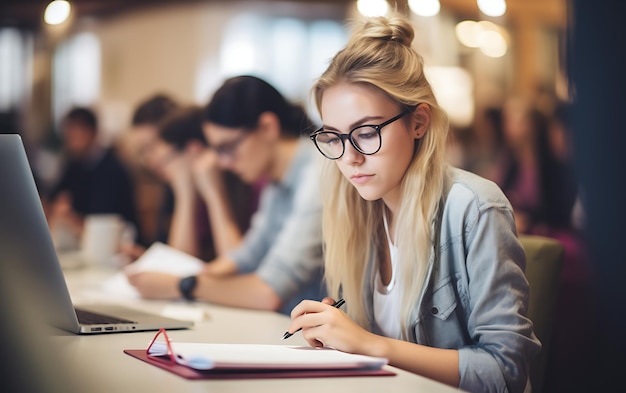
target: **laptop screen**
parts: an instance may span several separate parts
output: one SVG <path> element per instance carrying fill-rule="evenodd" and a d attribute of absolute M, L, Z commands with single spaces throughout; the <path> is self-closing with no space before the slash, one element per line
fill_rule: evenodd
<path fill-rule="evenodd" d="M 27 286 L 32 300 L 32 306 L 40 311 L 43 319 L 53 326 L 70 331 L 78 331 L 78 322 L 57 256 L 39 195 L 24 147 L 20 136 L 16 134 L 1 134 L 0 139 L 0 263 L 23 281 L 22 286 Z"/>

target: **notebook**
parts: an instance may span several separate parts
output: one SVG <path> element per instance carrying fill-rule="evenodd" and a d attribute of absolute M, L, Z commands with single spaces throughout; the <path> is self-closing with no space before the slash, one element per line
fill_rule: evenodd
<path fill-rule="evenodd" d="M 36 185 L 21 137 L 16 134 L 0 134 L 0 263 L 13 265 L 3 271 L 15 271 L 16 278 L 28 277 L 23 286 L 27 286 L 31 296 L 37 304 L 32 304 L 42 312 L 41 319 L 50 325 L 77 334 L 109 333 L 167 329 L 180 329 L 192 327 L 194 322 L 178 320 L 118 305 L 96 304 L 74 308 L 54 246 Z"/>
<path fill-rule="evenodd" d="M 154 338 L 147 349 L 125 349 L 124 353 L 148 363 L 188 379 L 306 378 L 325 377 L 372 376 L 395 376 L 394 372 L 384 368 L 388 363 L 387 359 L 343 352 L 330 348 L 315 348 L 308 346 L 267 345 L 251 344 L 229 344 L 194 342 L 174 342 L 170 340 L 165 330 L 161 329 Z"/>

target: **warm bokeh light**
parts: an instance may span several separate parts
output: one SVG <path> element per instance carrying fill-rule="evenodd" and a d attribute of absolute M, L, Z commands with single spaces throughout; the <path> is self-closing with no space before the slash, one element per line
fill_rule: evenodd
<path fill-rule="evenodd" d="M 48 24 L 53 25 L 57 25 L 62 23 L 66 21 L 69 16 L 71 9 L 70 2 L 63 0 L 54 0 L 48 4 L 45 10 L 44 17 L 44 21 Z"/>
<path fill-rule="evenodd" d="M 379 16 L 383 16 L 387 14 L 389 7 L 389 5 L 386 0 L 357 0 L 357 8 L 359 12 L 364 16 L 368 17 Z"/>
<path fill-rule="evenodd" d="M 499 31 L 491 30 L 482 30 L 478 37 L 479 43 L 479 50 L 487 56 L 496 58 L 504 56 L 507 52 L 508 46 L 503 36 Z"/>
<path fill-rule="evenodd" d="M 478 42 L 481 52 L 490 57 L 502 57 L 507 53 L 508 47 L 508 36 L 505 29 L 494 23 L 487 21 L 478 22 L 479 27 Z"/>
<path fill-rule="evenodd" d="M 439 0 L 409 0 L 408 4 L 411 11 L 420 16 L 426 16 L 424 17 L 434 16 L 438 14 L 440 10 L 440 4 Z"/>
<path fill-rule="evenodd" d="M 455 28 L 456 37 L 462 44 L 468 47 L 474 48 L 478 48 L 478 35 L 480 31 L 480 27 L 476 21 L 469 20 L 465 20 L 458 23 Z"/>
<path fill-rule="evenodd" d="M 478 8 L 479 6 L 480 11 L 486 15 L 490 16 L 495 17 L 501 16 L 505 14 L 507 8 L 505 0 L 477 0 Z"/>
<path fill-rule="evenodd" d="M 477 22 L 469 20 L 465 20 L 457 24 L 455 28 L 457 39 L 465 46 L 473 48 L 479 48 L 483 54 L 489 57 L 502 57 L 508 52 L 508 35 L 506 30 L 494 23 L 487 21 L 483 21 Z"/>
<path fill-rule="evenodd" d="M 472 123 L 475 109 L 473 86 L 473 82 L 472 77 L 468 71 L 460 67 L 442 66 L 429 66 L 425 68 L 425 73 L 429 80 L 435 93 L 438 102 L 447 113 L 451 123 L 457 127 L 467 127 Z"/>

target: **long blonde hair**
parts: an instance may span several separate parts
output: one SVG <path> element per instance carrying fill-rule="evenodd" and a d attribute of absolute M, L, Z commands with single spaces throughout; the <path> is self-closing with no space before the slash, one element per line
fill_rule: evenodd
<path fill-rule="evenodd" d="M 445 145 L 448 129 L 448 119 L 436 101 L 433 91 L 425 76 L 423 59 L 411 46 L 415 32 L 407 21 L 399 17 L 385 18 L 379 17 L 370 19 L 358 26 L 344 49 L 336 54 L 327 69 L 317 81 L 312 90 L 319 113 L 325 89 L 342 82 L 364 84 L 377 88 L 402 107 L 414 108 L 423 102 L 431 107 L 431 122 L 428 130 L 416 147 L 412 160 L 402 181 L 401 203 L 395 219 L 396 239 L 399 252 L 398 279 L 405 291 L 402 296 L 401 323 L 404 338 L 410 337 L 409 325 L 412 308 L 421 293 L 432 248 L 433 236 L 431 225 L 436 215 L 442 193 L 446 170 Z M 386 247 L 386 241 L 382 218 L 386 208 L 382 200 L 365 201 L 340 172 L 333 161 L 326 160 L 322 174 L 323 228 L 326 279 L 330 296 L 338 297 L 340 293 L 346 299 L 349 315 L 362 326 L 368 327 L 363 296 L 367 261 L 372 257 L 380 258 Z"/>

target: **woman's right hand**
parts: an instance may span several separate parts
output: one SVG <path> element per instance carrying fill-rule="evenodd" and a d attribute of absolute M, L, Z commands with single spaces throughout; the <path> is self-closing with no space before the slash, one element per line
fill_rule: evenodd
<path fill-rule="evenodd" d="M 298 304 L 291 312 L 291 323 L 287 331 L 294 332 L 301 328 L 303 337 L 312 346 L 317 347 L 328 346 L 344 352 L 363 354 L 369 354 L 368 350 L 380 337 L 362 328 L 340 309 L 333 307 L 334 299 L 326 298 L 321 302 L 305 300 Z"/>

